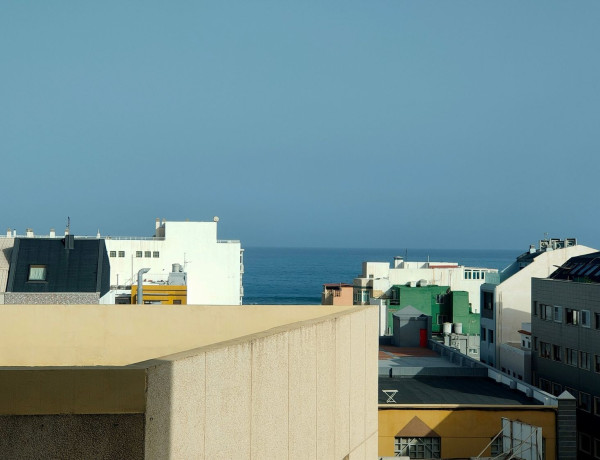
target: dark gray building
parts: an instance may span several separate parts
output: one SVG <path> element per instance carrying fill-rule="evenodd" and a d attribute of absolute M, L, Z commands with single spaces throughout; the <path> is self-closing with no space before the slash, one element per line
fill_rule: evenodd
<path fill-rule="evenodd" d="M 548 278 L 542 279 L 532 278 L 532 339 L 533 343 L 532 364 L 533 384 L 545 391 L 557 395 L 566 390 L 577 399 L 578 458 L 587 459 L 600 458 L 600 252 L 571 258 Z"/>

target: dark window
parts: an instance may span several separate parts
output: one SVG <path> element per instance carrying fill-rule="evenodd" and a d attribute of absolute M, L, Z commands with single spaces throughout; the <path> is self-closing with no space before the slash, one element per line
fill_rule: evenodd
<path fill-rule="evenodd" d="M 125 256 L 125 251 L 120 251 L 119 250 L 118 255 L 120 258 L 124 258 Z"/>
<path fill-rule="evenodd" d="M 154 251 L 153 253 L 153 257 L 155 258 L 159 258 L 159 251 Z"/>
<path fill-rule="evenodd" d="M 587 412 L 591 412 L 591 398 L 590 394 L 584 392 L 580 392 L 579 394 L 578 407 L 580 409 Z"/>
<path fill-rule="evenodd" d="M 136 258 L 141 258 L 142 256 L 142 251 L 136 251 Z"/>
<path fill-rule="evenodd" d="M 151 257 L 151 251 L 145 251 L 144 256 L 144 257 L 149 258 Z"/>
<path fill-rule="evenodd" d="M 493 293 L 491 292 L 483 292 L 483 308 L 487 310 L 493 310 Z"/>
<path fill-rule="evenodd" d="M 562 350 L 560 346 L 558 345 L 554 345 L 552 346 L 553 350 L 553 359 L 556 361 L 561 362 L 562 360 Z"/>
<path fill-rule="evenodd" d="M 116 257 L 117 254 L 116 251 L 110 251 L 109 256 L 112 257 Z"/>
<path fill-rule="evenodd" d="M 481 340 L 483 341 L 487 341 L 486 336 L 486 330 L 483 326 L 481 329 Z"/>
<path fill-rule="evenodd" d="M 490 329 L 488 332 L 489 336 L 489 343 L 494 343 L 494 331 Z"/>
<path fill-rule="evenodd" d="M 566 324 L 575 325 L 579 324 L 579 311 L 573 309 L 567 308 L 565 309 L 566 315 Z"/>
<path fill-rule="evenodd" d="M 580 351 L 579 354 L 579 367 L 586 370 L 590 370 L 591 368 L 591 358 L 589 353 L 588 352 Z"/>

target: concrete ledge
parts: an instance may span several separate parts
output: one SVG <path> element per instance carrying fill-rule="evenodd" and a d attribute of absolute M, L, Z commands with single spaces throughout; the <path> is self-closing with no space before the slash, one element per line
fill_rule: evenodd
<path fill-rule="evenodd" d="M 114 414 L 145 413 L 145 403 L 146 372 L 142 369 L 114 368 L 86 368 L 82 369 L 70 368 L 37 368 L 33 369 L 21 368 L 14 369 L 0 368 L 0 415 L 86 414 Z"/>

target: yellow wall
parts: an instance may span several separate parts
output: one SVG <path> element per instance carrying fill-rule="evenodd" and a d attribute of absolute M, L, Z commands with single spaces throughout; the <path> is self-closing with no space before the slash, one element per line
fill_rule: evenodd
<path fill-rule="evenodd" d="M 97 305 L 2 305 L 0 309 L 0 366 L 119 366 L 138 362 L 242 337 L 298 322 L 314 320 L 330 315 L 352 314 L 356 307 L 271 305 L 223 306 L 197 306 L 185 305 L 174 307 L 159 305 Z"/>
<path fill-rule="evenodd" d="M 491 440 L 501 429 L 501 417 L 516 420 L 542 428 L 542 435 L 546 440 L 546 460 L 556 459 L 556 442 L 555 421 L 556 413 L 553 408 L 541 406 L 522 406 L 514 409 L 498 410 L 498 406 L 482 406 L 478 408 L 463 409 L 458 407 L 453 409 L 443 409 L 439 408 L 423 409 L 409 407 L 398 409 L 383 409 L 380 405 L 379 414 L 379 456 L 394 456 L 394 437 L 402 429 L 416 416 L 441 437 L 441 458 L 465 458 L 477 456 Z M 489 456 L 489 448 L 483 454 Z"/>
<path fill-rule="evenodd" d="M 143 293 L 144 301 L 158 302 L 171 305 L 176 304 L 187 305 L 187 286 L 165 285 L 143 285 Z M 137 285 L 132 285 L 131 296 L 131 304 L 137 304 Z"/>

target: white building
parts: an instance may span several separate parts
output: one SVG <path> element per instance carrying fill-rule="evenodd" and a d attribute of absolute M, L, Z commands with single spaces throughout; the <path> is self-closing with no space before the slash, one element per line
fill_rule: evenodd
<path fill-rule="evenodd" d="M 454 262 L 412 262 L 404 261 L 402 257 L 394 257 L 394 265 L 391 269 L 388 262 L 363 262 L 361 276 L 354 279 L 354 304 L 367 304 L 372 303 L 372 299 L 386 298 L 389 294 L 390 288 L 394 285 L 405 285 L 410 283 L 415 285 L 420 282 L 433 285 L 448 286 L 454 291 L 465 291 L 469 293 L 469 299 L 473 313 L 480 313 L 480 287 L 485 281 L 489 273 L 498 274 L 498 269 L 466 267 Z"/>
<path fill-rule="evenodd" d="M 529 323 L 531 319 L 531 278 L 546 278 L 571 257 L 595 252 L 598 250 L 578 244 L 575 238 L 562 240 L 558 239 L 541 240 L 538 249 L 531 245 L 529 251 L 517 257 L 516 261 L 500 273 L 499 284 L 485 283 L 481 288 L 482 307 L 481 312 L 481 327 L 480 360 L 499 369 L 511 367 L 511 362 L 503 363 L 503 358 L 501 352 L 501 344 L 521 341 L 520 331 L 522 323 Z"/>
<path fill-rule="evenodd" d="M 150 268 L 143 276 L 146 283 L 166 282 L 175 264 L 181 265 L 181 270 L 187 273 L 187 303 L 194 305 L 241 305 L 243 294 L 242 276 L 244 271 L 243 260 L 243 251 L 239 240 L 217 240 L 217 227 L 218 217 L 212 222 L 168 222 L 157 219 L 154 236 L 150 237 L 104 237 L 109 257 L 111 272 L 111 290 L 137 283 L 137 272 L 143 268 Z"/>
<path fill-rule="evenodd" d="M 518 332 L 520 336 L 520 342 L 508 342 L 500 344 L 500 354 L 502 357 L 502 365 L 501 370 L 514 378 L 525 381 L 526 383 L 531 384 L 531 322 L 526 323 L 522 323 L 522 327 Z"/>

